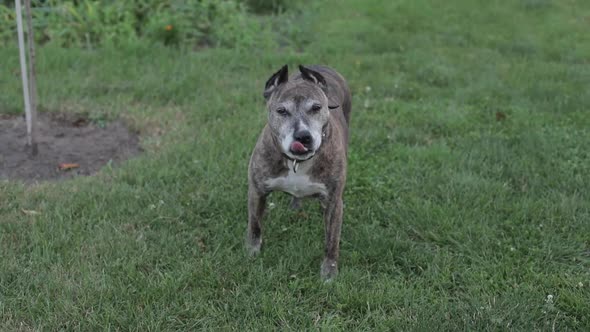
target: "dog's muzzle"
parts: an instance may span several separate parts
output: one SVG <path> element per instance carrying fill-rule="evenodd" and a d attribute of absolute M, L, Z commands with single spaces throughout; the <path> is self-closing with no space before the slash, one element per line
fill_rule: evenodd
<path fill-rule="evenodd" d="M 290 152 L 294 155 L 304 155 L 310 152 L 313 148 L 313 138 L 311 133 L 307 130 L 301 130 L 294 133 L 293 138 L 294 139 L 290 146 Z"/>

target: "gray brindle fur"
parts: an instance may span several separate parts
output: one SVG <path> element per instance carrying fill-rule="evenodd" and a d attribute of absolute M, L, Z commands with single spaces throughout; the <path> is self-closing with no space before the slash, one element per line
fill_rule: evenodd
<path fill-rule="evenodd" d="M 324 211 L 325 235 L 325 254 L 321 267 L 321 274 L 324 279 L 331 279 L 338 274 L 339 245 L 343 213 L 342 197 L 346 179 L 347 158 L 348 125 L 351 108 L 351 94 L 345 79 L 333 69 L 316 65 L 307 67 L 299 66 L 299 72 L 289 78 L 286 64 L 268 79 L 264 93 L 268 115 L 268 121 L 258 139 L 249 163 L 249 173 L 247 247 L 252 255 L 259 253 L 262 245 L 261 222 L 265 209 L 267 196 L 273 191 L 282 191 L 293 195 L 293 206 L 298 206 L 300 198 L 312 196 L 319 199 Z"/>

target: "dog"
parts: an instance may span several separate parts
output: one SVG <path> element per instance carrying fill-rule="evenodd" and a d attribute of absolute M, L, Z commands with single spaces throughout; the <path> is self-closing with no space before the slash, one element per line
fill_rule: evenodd
<path fill-rule="evenodd" d="M 314 197 L 319 199 L 322 207 L 325 227 L 325 250 L 320 272 L 322 277 L 328 281 L 338 274 L 339 245 L 343 214 L 343 193 L 346 180 L 347 164 L 348 130 L 351 108 L 351 92 L 344 77 L 329 67 L 317 65 L 307 66 L 299 66 L 299 72 L 289 78 L 287 64 L 267 79 L 264 91 L 268 120 L 258 139 L 250 159 L 248 174 L 248 220 L 246 244 L 250 254 L 255 255 L 260 252 L 262 243 L 261 222 L 265 209 L 267 196 L 274 191 L 283 191 L 293 196 L 292 206 L 297 207 L 301 198 Z"/>

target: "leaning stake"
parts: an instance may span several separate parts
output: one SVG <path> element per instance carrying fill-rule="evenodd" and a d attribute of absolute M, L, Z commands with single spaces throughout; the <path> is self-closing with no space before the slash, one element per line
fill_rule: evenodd
<path fill-rule="evenodd" d="M 21 70 L 21 74 L 23 85 L 23 92 L 25 107 L 27 130 L 27 146 L 29 146 L 33 155 L 37 154 L 37 145 L 35 129 L 36 129 L 36 109 L 31 107 L 31 101 L 30 88 L 36 88 L 34 82 L 35 78 L 34 73 L 34 47 L 32 37 L 32 28 L 30 10 L 30 0 L 25 0 L 27 8 L 27 14 L 29 33 L 29 51 L 32 73 L 31 77 L 32 85 L 29 85 L 25 51 L 24 35 L 22 17 L 21 0 L 15 0 L 16 17 L 19 47 L 19 53 Z"/>
<path fill-rule="evenodd" d="M 25 13 L 27 21 L 28 37 L 28 44 L 29 50 L 28 54 L 29 62 L 29 79 L 30 95 L 29 93 L 31 109 L 31 151 L 33 155 L 36 155 L 38 151 L 37 140 L 37 101 L 36 78 L 36 74 L 34 36 L 34 30 L 32 25 L 32 21 L 31 0 L 25 0 Z"/>

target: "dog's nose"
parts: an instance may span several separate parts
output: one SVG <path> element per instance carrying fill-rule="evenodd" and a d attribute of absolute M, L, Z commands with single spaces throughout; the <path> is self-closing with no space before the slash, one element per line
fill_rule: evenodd
<path fill-rule="evenodd" d="M 294 138 L 297 142 L 298 141 L 307 147 L 309 145 L 310 145 L 313 139 L 311 133 L 307 130 L 300 130 L 302 131 L 298 131 L 294 134 Z"/>

